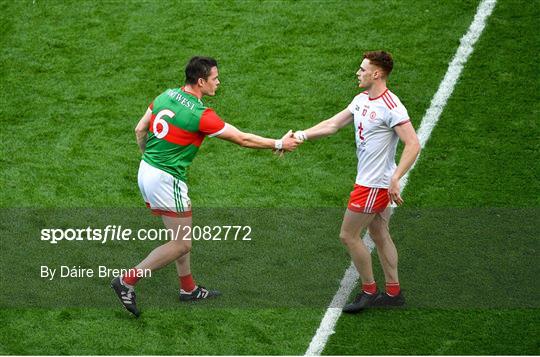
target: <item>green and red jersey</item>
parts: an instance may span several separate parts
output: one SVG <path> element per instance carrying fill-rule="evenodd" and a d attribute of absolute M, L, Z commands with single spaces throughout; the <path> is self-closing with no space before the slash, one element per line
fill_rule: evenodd
<path fill-rule="evenodd" d="M 167 90 L 156 98 L 149 107 L 152 112 L 146 146 L 142 159 L 149 164 L 170 174 L 186 183 L 187 177 L 187 169 L 191 164 L 196 155 L 201 144 L 206 136 L 214 136 L 220 134 L 225 128 L 225 122 L 211 109 L 204 106 L 201 100 L 194 95 L 179 88 Z"/>

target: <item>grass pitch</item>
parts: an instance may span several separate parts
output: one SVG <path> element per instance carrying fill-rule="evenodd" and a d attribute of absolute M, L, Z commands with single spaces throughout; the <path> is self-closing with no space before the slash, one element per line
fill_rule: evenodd
<path fill-rule="evenodd" d="M 362 51 L 384 47 L 393 53 L 397 64 L 388 86 L 401 98 L 417 128 L 476 9 L 477 1 L 434 4 L 428 1 L 410 2 L 216 2 L 46 2 L 38 1 L 0 2 L 0 53 L 1 187 L 0 205 L 5 213 L 16 207 L 63 208 L 87 207 L 123 209 L 143 206 L 135 181 L 139 156 L 132 129 L 150 101 L 166 88 L 181 85 L 183 64 L 194 54 L 212 55 L 219 60 L 222 86 L 216 97 L 206 100 L 225 120 L 242 129 L 272 137 L 281 136 L 286 130 L 305 128 L 343 109 L 357 92 L 355 75 Z M 508 224 L 521 234 L 519 248 L 497 234 L 482 256 L 482 268 L 501 261 L 509 267 L 502 280 L 467 272 L 490 289 L 520 289 L 514 305 L 426 307 L 342 317 L 324 353 L 330 354 L 539 354 L 538 306 L 525 301 L 528 293 L 538 296 L 534 267 L 538 257 L 538 167 L 538 64 L 535 59 L 540 38 L 533 29 L 540 12 L 536 3 L 500 0 L 412 176 L 404 196 L 408 207 L 426 209 L 521 208 L 526 225 L 517 217 Z M 349 261 L 337 238 L 338 219 L 325 235 L 295 239 L 280 248 L 269 238 L 261 242 L 263 250 L 247 245 L 215 251 L 196 244 L 192 258 L 195 278 L 230 286 L 229 298 L 234 299 L 235 287 L 250 287 L 252 274 L 261 274 L 259 290 L 285 284 L 284 295 L 296 287 L 288 284 L 320 264 L 327 275 L 312 274 L 314 294 L 307 289 L 303 295 L 318 298 L 313 304 L 272 306 L 258 302 L 250 306 L 163 306 L 151 303 L 158 286 L 169 284 L 172 301 L 176 284 L 172 266 L 159 272 L 159 276 L 140 285 L 142 299 L 146 296 L 143 319 L 133 320 L 112 301 L 93 307 L 74 307 L 60 298 L 56 307 L 36 307 L 35 285 L 29 284 L 28 295 L 3 299 L 0 311 L 0 354 L 303 354 Z M 344 208 L 356 169 L 352 130 L 345 129 L 335 136 L 305 145 L 282 161 L 264 151 L 250 151 L 212 138 L 204 143 L 189 175 L 190 195 L 195 208 L 262 208 L 275 212 L 285 209 Z M 430 237 L 395 226 L 393 230 L 401 257 L 403 284 L 412 300 L 432 289 L 409 270 L 435 258 L 440 252 L 421 248 Z M 30 241 L 31 249 L 18 259 L 26 269 L 1 270 L 1 291 L 25 288 L 29 277 L 34 277 L 41 262 L 50 258 L 41 242 Z M 453 254 L 463 247 L 460 236 L 484 235 L 482 227 L 467 226 L 452 238 L 453 226 L 448 224 L 445 245 Z M 86 250 L 95 248 L 85 245 L 58 246 L 57 255 L 87 257 Z M 453 272 L 464 272 L 476 254 L 474 250 L 457 260 Z M 148 244 L 132 245 L 127 249 L 135 261 L 148 252 Z M 96 280 L 81 295 L 84 299 L 109 281 Z M 2 236 L 2 263 L 8 261 L 7 237 Z M 531 280 L 512 280 L 513 271 L 531 275 Z M 445 285 L 426 269 L 424 280 Z M 36 236 L 20 236 L 21 248 Z M 4 220 L 2 234 L 15 227 Z M 105 258 L 107 245 L 95 254 Z M 310 213 L 310 220 L 317 221 L 317 213 Z M 286 220 L 282 228 L 295 227 Z M 246 292 L 255 298 L 258 290 Z M 259 265 L 259 271 L 245 269 Z"/>

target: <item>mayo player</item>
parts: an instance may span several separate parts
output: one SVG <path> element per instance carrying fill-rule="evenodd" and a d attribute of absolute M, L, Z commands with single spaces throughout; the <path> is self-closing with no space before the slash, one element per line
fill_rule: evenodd
<path fill-rule="evenodd" d="M 354 98 L 347 108 L 328 119 L 306 130 L 296 132 L 294 136 L 302 140 L 312 140 L 331 135 L 347 125 L 354 123 L 358 162 L 357 178 L 342 223 L 340 235 L 341 240 L 348 250 L 362 281 L 361 290 L 352 303 L 345 306 L 343 312 L 354 313 L 375 306 L 402 306 L 405 301 L 401 291 L 398 276 L 398 257 L 396 248 L 389 233 L 388 223 L 391 214 L 390 201 L 400 205 L 404 202 L 401 197 L 399 180 L 412 166 L 420 151 L 420 144 L 405 108 L 397 96 L 387 88 L 387 79 L 393 68 L 393 59 L 389 53 L 382 51 L 365 52 L 357 75 L 360 87 L 366 90 Z M 378 292 L 372 269 L 371 253 L 360 238 L 361 231 L 367 228 L 376 246 L 378 255 L 383 269 L 386 282 L 384 291 Z M 398 138 L 404 143 L 404 148 L 399 164 L 394 163 Z"/>
<path fill-rule="evenodd" d="M 180 286 L 179 297 L 181 301 L 200 300 L 219 295 L 218 291 L 207 289 L 195 283 L 190 268 L 191 239 L 184 239 L 187 227 L 191 227 L 192 221 L 190 200 L 188 196 L 187 171 L 198 151 L 205 137 L 216 137 L 248 148 L 284 151 L 293 151 L 301 141 L 292 137 L 292 132 L 287 133 L 282 139 L 274 140 L 243 132 L 231 125 L 226 123 L 211 109 L 205 106 L 201 100 L 204 95 L 214 96 L 219 85 L 217 61 L 208 57 L 193 57 L 185 67 L 186 83 L 183 87 L 166 90 L 153 101 L 135 129 L 137 142 L 143 154 L 138 173 L 138 183 L 143 198 L 147 206 L 153 213 L 162 217 L 165 227 L 173 231 L 178 238 L 171 240 L 156 248 L 143 260 L 124 275 L 113 279 L 111 286 L 126 309 L 136 316 L 141 314 L 136 304 L 134 287 L 146 270 L 154 271 L 175 261 Z"/>

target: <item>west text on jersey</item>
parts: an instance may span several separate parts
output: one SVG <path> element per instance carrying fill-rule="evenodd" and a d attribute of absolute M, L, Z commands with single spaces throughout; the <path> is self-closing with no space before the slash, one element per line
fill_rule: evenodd
<path fill-rule="evenodd" d="M 180 93 L 175 91 L 171 89 L 170 88 L 167 92 L 167 93 L 170 97 L 174 99 L 184 106 L 191 110 L 195 109 L 194 108 L 194 103 L 191 102 L 185 97 Z"/>

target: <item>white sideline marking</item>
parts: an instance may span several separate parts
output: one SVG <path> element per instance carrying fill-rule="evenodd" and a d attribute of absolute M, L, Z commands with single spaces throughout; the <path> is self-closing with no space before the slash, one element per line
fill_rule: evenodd
<path fill-rule="evenodd" d="M 424 148 L 446 105 L 462 72 L 464 65 L 473 51 L 473 47 L 484 30 L 486 23 L 496 4 L 496 0 L 483 0 L 478 7 L 474 18 L 467 32 L 462 38 L 459 46 L 437 91 L 432 99 L 431 103 L 422 120 L 418 135 L 421 147 Z M 330 335 L 334 333 L 334 328 L 342 312 L 342 308 L 353 289 L 358 278 L 358 274 L 352 262 L 340 282 L 340 287 L 333 298 L 304 356 L 318 356 L 322 353 Z M 371 252 L 375 246 L 367 232 L 363 239 Z M 413 165 L 408 173 L 404 175 L 400 181 L 402 192 L 407 184 L 409 174 L 415 165 Z"/>

